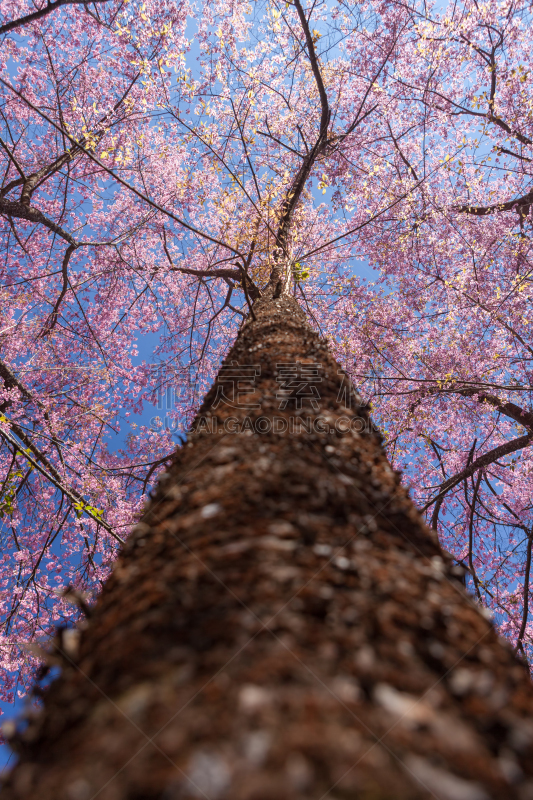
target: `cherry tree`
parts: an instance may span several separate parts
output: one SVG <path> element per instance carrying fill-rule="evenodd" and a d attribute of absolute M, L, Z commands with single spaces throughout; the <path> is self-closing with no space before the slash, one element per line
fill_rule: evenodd
<path fill-rule="evenodd" d="M 175 447 L 169 428 L 138 425 L 137 416 L 173 386 L 179 389 L 170 417 L 185 432 L 194 416 L 232 342 L 260 319 L 266 302 L 291 298 L 286 315 L 304 313 L 372 407 L 392 468 L 399 469 L 446 551 L 450 566 L 494 617 L 523 660 L 531 654 L 531 625 L 528 616 L 532 531 L 530 484 L 530 280 L 532 100 L 530 86 L 530 9 L 525 2 L 451 4 L 449 9 L 414 3 L 214 3 L 110 1 L 82 3 L 57 1 L 38 8 L 22 1 L 2 7 L 1 93 L 3 181 L 0 196 L 2 223 L 1 359 L 2 515 L 2 661 L 4 698 L 30 686 L 45 643 L 60 623 L 68 631 L 100 591 L 159 471 L 171 464 Z M 372 284 L 353 274 L 359 258 L 376 268 Z M 144 357 L 146 341 L 156 342 L 150 359 Z"/>

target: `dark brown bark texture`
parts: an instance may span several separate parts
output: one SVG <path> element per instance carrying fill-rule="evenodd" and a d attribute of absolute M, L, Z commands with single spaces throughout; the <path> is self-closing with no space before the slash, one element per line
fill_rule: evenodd
<path fill-rule="evenodd" d="M 451 562 L 421 518 L 384 455 L 380 436 L 341 370 L 292 298 L 258 300 L 254 318 L 245 323 L 195 422 L 195 431 L 177 455 L 124 549 L 82 633 L 77 654 L 67 647 L 62 674 L 46 693 L 43 710 L 18 736 L 19 761 L 0 795 L 5 800 L 192 800 L 356 800 L 533 798 L 533 689 L 527 672 L 464 589 Z M 225 369 L 260 364 L 261 371 L 245 400 L 260 407 L 246 409 L 229 404 Z M 297 362 L 309 371 L 320 365 L 317 389 L 283 402 L 283 366 Z M 253 429 L 257 419 L 307 420 L 303 426 L 261 433 Z"/>

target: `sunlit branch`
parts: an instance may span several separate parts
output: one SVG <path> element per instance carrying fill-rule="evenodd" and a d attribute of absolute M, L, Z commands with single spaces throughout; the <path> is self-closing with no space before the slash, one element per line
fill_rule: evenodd
<path fill-rule="evenodd" d="M 493 148 L 498 152 L 500 152 L 509 155 L 518 159 L 529 163 L 533 163 L 533 159 L 525 157 L 525 156 L 514 152 L 508 149 L 497 145 Z"/>
<path fill-rule="evenodd" d="M 525 410 L 510 401 L 503 401 L 496 397 L 481 391 L 478 391 L 474 388 L 460 388 L 452 391 L 456 391 L 457 393 L 467 397 L 475 397 L 481 403 L 486 403 L 494 407 L 501 413 L 513 419 L 517 422 L 533 431 L 533 413 Z"/>

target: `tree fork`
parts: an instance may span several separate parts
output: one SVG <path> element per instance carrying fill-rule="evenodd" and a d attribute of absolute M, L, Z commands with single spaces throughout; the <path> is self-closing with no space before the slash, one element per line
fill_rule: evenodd
<path fill-rule="evenodd" d="M 293 298 L 262 298 L 254 304 L 255 317 L 244 324 L 224 366 L 259 365 L 261 370 L 246 398 L 247 409 L 223 401 L 228 390 L 223 368 L 204 402 L 186 446 L 181 447 L 121 554 L 81 634 L 77 654 L 65 642 L 62 674 L 45 693 L 44 708 L 13 740 L 21 759 L 5 782 L 1 797 L 47 800 L 188 800 L 287 800 L 331 798 L 390 800 L 432 798 L 472 800 L 533 798 L 533 690 L 526 670 L 463 588 L 455 571 L 387 462 L 379 435 L 350 383 Z M 280 366 L 298 362 L 311 369 L 320 364 L 319 401 L 280 410 Z"/>

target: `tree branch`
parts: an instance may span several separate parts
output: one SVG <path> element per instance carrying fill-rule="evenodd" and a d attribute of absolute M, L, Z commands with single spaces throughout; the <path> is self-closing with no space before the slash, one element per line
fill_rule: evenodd
<path fill-rule="evenodd" d="M 240 283 L 241 277 L 240 268 L 232 269 L 226 268 L 222 268 L 202 270 L 198 270 L 182 267 L 176 267 L 169 253 L 166 238 L 166 232 L 163 227 L 163 248 L 172 270 L 198 277 L 214 277 L 234 280 Z"/>
<path fill-rule="evenodd" d="M 515 651 L 522 650 L 523 652 L 523 640 L 528 619 L 529 605 L 529 584 L 531 565 L 533 538 L 533 529 L 529 531 L 528 538 L 528 542 L 526 554 L 526 560 L 523 589 L 523 610 L 521 624 L 516 646 Z"/>
<path fill-rule="evenodd" d="M 40 336 L 42 338 L 50 333 L 57 323 L 59 309 L 61 305 L 62 301 L 68 290 L 69 283 L 68 272 L 68 265 L 72 252 L 76 249 L 74 245 L 71 244 L 67 249 L 62 264 L 63 285 L 59 296 Z"/>
<path fill-rule="evenodd" d="M 477 396 L 478 401 L 482 403 L 485 402 L 491 405 L 501 413 L 513 419 L 520 424 L 528 428 L 533 432 L 533 412 L 525 411 L 520 407 L 514 403 L 509 401 L 503 401 L 493 395 L 483 392 L 476 391 L 475 388 L 454 390 L 460 394 L 467 397 L 472 397 Z"/>
<path fill-rule="evenodd" d="M 403 153 L 392 131 L 392 129 L 388 121 L 386 123 L 394 145 L 400 157 L 404 164 L 417 182 L 419 180 L 417 175 L 414 169 L 408 160 Z"/>
<path fill-rule="evenodd" d="M 438 503 L 435 512 L 439 509 L 446 494 L 449 490 L 453 488 L 466 478 L 472 475 L 479 469 L 486 467 L 506 455 L 524 448 L 530 445 L 533 436 L 533 432 L 514 439 L 494 448 L 478 458 L 460 472 L 450 478 L 442 484 L 437 495 L 424 506 L 420 511 L 424 512 L 435 503 Z"/>
<path fill-rule="evenodd" d="M 77 145 L 89 158 L 118 183 L 126 188 L 153 208 L 172 219 L 180 225 L 195 234 L 234 253 L 238 256 L 242 255 L 235 248 L 196 228 L 159 205 L 114 172 L 108 167 L 88 149 L 84 147 L 69 133 L 33 104 L 9 83 L 0 77 L 0 83 L 7 88 L 22 100 L 25 104 L 67 138 L 72 144 Z M 66 239 L 70 243 L 75 243 L 71 237 Z"/>
<path fill-rule="evenodd" d="M 18 379 L 7 364 L 0 360 L 0 376 L 4 381 L 5 385 L 9 388 L 17 388 L 25 399 L 29 400 L 33 400 L 33 397 L 23 384 Z M 0 411 L 3 410 L 0 405 Z"/>
<path fill-rule="evenodd" d="M 482 599 L 479 588 L 479 580 L 476 573 L 473 558 L 473 543 L 475 506 L 481 480 L 483 473 L 479 471 L 474 487 L 472 502 L 470 505 L 469 524 L 469 541 L 468 560 L 470 572 L 473 580 L 477 596 L 480 603 Z M 465 493 L 467 504 L 468 502 L 468 497 L 466 483 L 465 479 Z"/>
<path fill-rule="evenodd" d="M 42 466 L 36 458 L 33 458 L 27 450 L 23 450 L 18 442 L 13 438 L 9 432 L 0 429 L 0 434 L 10 445 L 18 450 L 30 463 L 35 468 L 75 504 L 81 507 L 81 510 L 96 522 L 107 530 L 110 535 L 122 544 L 125 543 L 123 539 L 115 533 L 111 527 L 97 514 L 93 512 L 82 496 L 75 490 L 70 489 L 64 485 L 60 475 L 40 452 L 29 440 L 27 436 L 13 423 L 9 423 L 24 443 L 34 452 L 39 454 L 38 458 L 46 465 L 47 469 Z"/>
<path fill-rule="evenodd" d="M 275 263 L 268 283 L 274 290 L 281 281 L 283 266 L 280 262 L 286 254 L 286 242 L 292 216 L 316 159 L 324 149 L 327 143 L 328 128 L 331 114 L 327 97 L 313 40 L 305 13 L 299 0 L 294 0 L 294 5 L 297 11 L 306 41 L 307 49 L 312 71 L 319 93 L 321 105 L 321 114 L 319 132 L 316 142 L 304 159 L 283 201 L 276 237 L 278 252 L 274 258 Z"/>
<path fill-rule="evenodd" d="M 533 159 L 526 157 L 508 149 L 500 146 L 495 146 L 495 150 L 502 153 L 509 155 L 516 158 L 520 160 L 526 161 L 530 163 L 533 162 Z"/>
<path fill-rule="evenodd" d="M 42 212 L 35 208 L 18 201 L 10 201 L 0 197 L 0 213 L 8 217 L 13 217 L 43 225 L 50 230 L 58 235 L 70 244 L 76 247 L 78 243 L 69 233 L 56 223 L 46 217 Z"/>
<path fill-rule="evenodd" d="M 47 0 L 47 5 L 40 9 L 32 13 L 9 22 L 0 27 L 0 35 L 7 33 L 11 30 L 31 23 L 44 17 L 58 8 L 65 5 L 86 5 L 88 0 L 57 0 L 51 2 Z M 98 3 L 108 2 L 108 0 L 91 0 L 91 2 Z"/>
<path fill-rule="evenodd" d="M 452 207 L 453 210 L 459 213 L 465 213 L 480 216 L 488 215 L 496 212 L 517 211 L 521 212 L 524 208 L 523 214 L 527 214 L 530 206 L 533 202 L 533 189 L 523 196 L 514 200 L 506 201 L 502 203 L 486 206 L 475 206 L 465 205 Z"/>

